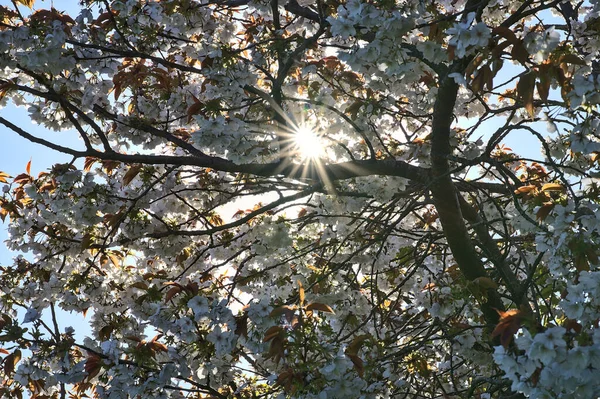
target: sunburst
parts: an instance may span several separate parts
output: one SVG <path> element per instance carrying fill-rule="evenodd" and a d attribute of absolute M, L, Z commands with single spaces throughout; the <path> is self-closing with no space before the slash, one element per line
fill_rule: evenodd
<path fill-rule="evenodd" d="M 324 144 L 322 136 L 309 125 L 307 124 L 301 124 L 294 130 L 293 135 L 294 145 L 298 155 L 304 160 L 315 160 L 321 158 L 324 154 Z"/>

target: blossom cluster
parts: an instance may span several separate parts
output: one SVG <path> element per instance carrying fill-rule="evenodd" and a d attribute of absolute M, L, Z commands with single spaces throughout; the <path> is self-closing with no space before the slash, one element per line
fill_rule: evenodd
<path fill-rule="evenodd" d="M 473 7 L 464 1 L 268 1 L 82 1 L 77 16 L 27 0 L 0 7 L 0 106 L 24 106 L 33 122 L 49 130 L 37 136 L 0 115 L 0 123 L 13 133 L 71 156 L 73 161 L 52 166 L 35 177 L 29 168 L 14 177 L 0 171 L 0 216 L 6 223 L 14 263 L 0 266 L 0 398 L 65 396 L 107 398 L 272 398 L 317 399 L 425 397 L 501 397 L 522 393 L 533 398 L 588 398 L 600 396 L 596 372 L 600 351 L 600 252 L 600 192 L 599 79 L 594 68 L 600 48 L 597 4 L 561 2 L 559 22 L 543 20 L 556 3 L 490 2 Z M 323 144 L 323 151 L 297 145 L 299 126 L 312 126 Z M 53 130 L 69 130 L 80 139 L 68 147 L 56 144 Z M 514 146 L 515 136 L 532 138 L 541 149 L 537 152 Z"/>

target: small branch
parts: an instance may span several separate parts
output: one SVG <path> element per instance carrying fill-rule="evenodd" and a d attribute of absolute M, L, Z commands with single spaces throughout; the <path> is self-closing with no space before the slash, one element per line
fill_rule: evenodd
<path fill-rule="evenodd" d="M 77 158 L 85 157 L 88 151 L 78 151 L 71 148 L 62 146 L 43 139 L 37 137 L 25 131 L 4 118 L 0 116 L 0 123 L 7 127 L 16 133 L 20 136 L 34 143 L 39 144 L 59 152 L 71 155 Z"/>

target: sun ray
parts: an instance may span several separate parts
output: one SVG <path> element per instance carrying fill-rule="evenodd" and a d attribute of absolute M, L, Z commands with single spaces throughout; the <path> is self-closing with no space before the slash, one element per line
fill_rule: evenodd
<path fill-rule="evenodd" d="M 315 160 L 321 158 L 324 154 L 324 144 L 321 135 L 310 126 L 306 124 L 300 124 L 295 130 L 293 140 L 297 153 L 302 160 Z"/>

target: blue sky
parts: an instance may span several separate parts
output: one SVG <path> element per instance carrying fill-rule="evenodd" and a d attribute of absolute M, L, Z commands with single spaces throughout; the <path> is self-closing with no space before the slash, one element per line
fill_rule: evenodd
<path fill-rule="evenodd" d="M 31 174 L 37 176 L 40 172 L 48 170 L 53 164 L 71 162 L 71 157 L 65 154 L 58 153 L 38 144 L 32 143 L 13 132 L 4 126 L 0 124 L 0 170 L 13 176 L 25 172 L 26 165 L 31 160 Z M 22 128 L 29 133 L 40 136 L 59 144 L 67 146 L 71 145 L 80 146 L 77 136 L 73 131 L 57 132 L 49 131 L 41 126 L 32 123 L 25 107 L 17 107 L 10 103 L 5 107 L 0 109 L 0 115 Z M 80 315 L 74 315 L 58 310 L 58 317 L 61 330 L 68 326 L 74 326 L 78 339 L 90 334 L 90 328 Z M 0 265 L 7 266 L 13 264 L 12 259 L 17 254 L 9 252 L 3 243 L 9 238 L 6 231 L 8 223 L 8 218 L 3 224 L 0 220 Z M 62 4 L 69 4 L 72 11 L 78 9 L 76 1 L 60 1 L 54 2 L 37 0 L 37 8 L 45 8 L 53 5 L 60 10 L 64 9 Z M 12 7 L 11 1 L 6 0 L 0 0 L 0 5 Z M 25 7 L 20 7 L 25 14 L 29 10 Z"/>
<path fill-rule="evenodd" d="M 35 177 L 41 172 L 46 170 L 56 163 L 63 163 L 72 161 L 70 157 L 56 152 L 22 138 L 4 126 L 0 124 L 0 170 L 13 176 L 25 172 L 26 163 L 31 160 L 31 172 Z M 49 131 L 38 125 L 32 124 L 25 107 L 17 107 L 10 103 L 4 108 L 0 108 L 0 115 L 30 133 L 42 136 L 53 141 L 67 146 L 74 143 L 77 138 L 73 132 L 57 132 Z M 60 10 L 64 10 L 74 14 L 79 8 L 76 1 L 59 1 L 37 0 L 33 9 L 53 6 Z M 14 254 L 9 253 L 4 246 L 0 244 L 0 265 L 10 264 Z M 7 238 L 5 224 L 0 226 L 0 241 L 4 242 Z M 14 7 L 10 0 L 0 0 L 0 6 Z M 20 9 L 25 15 L 29 12 L 28 8 L 20 5 Z"/>

